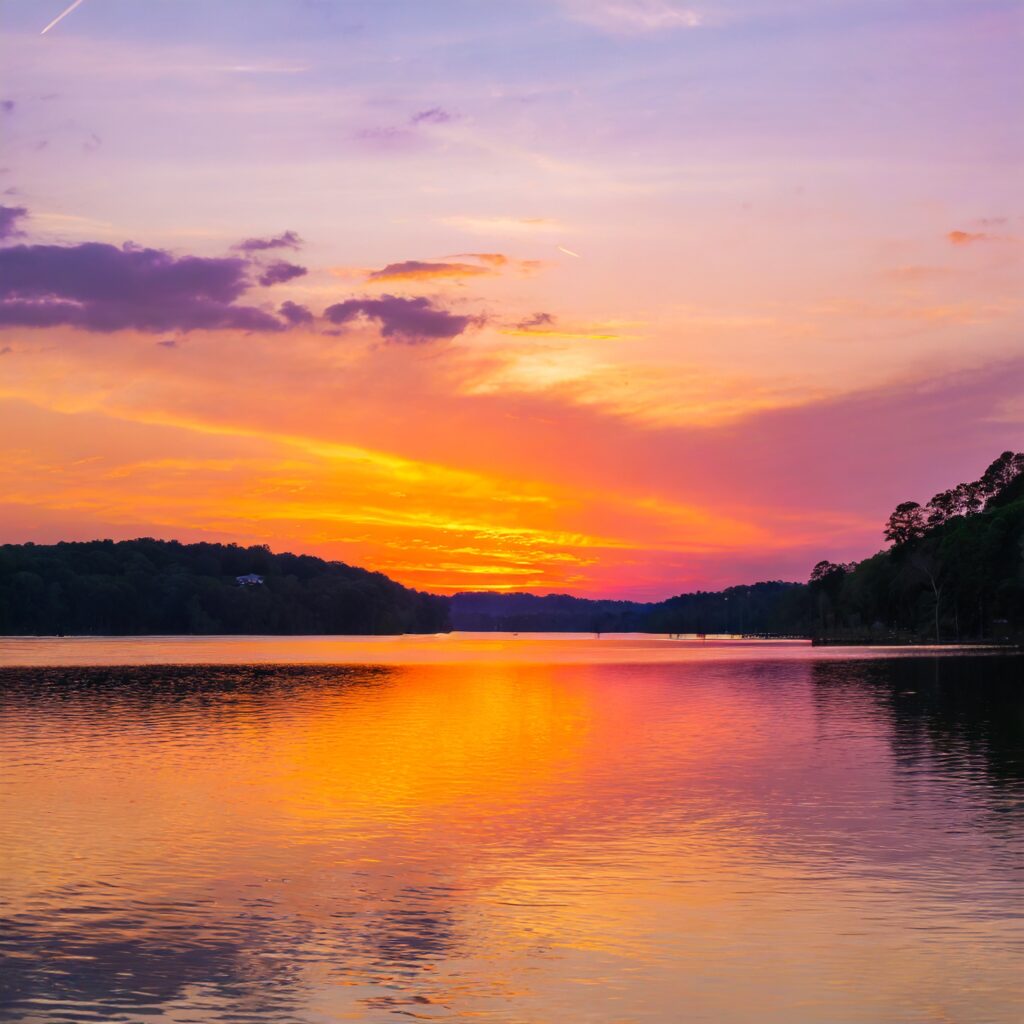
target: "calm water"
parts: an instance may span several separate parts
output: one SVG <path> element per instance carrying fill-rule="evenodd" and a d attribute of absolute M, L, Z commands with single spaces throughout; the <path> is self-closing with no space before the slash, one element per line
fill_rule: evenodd
<path fill-rule="evenodd" d="M 0 1021 L 303 1022 L 428 1020 L 534 1024 L 660 1022 L 827 1024 L 842 1022 L 1014 1022 L 1024 1019 L 1024 662 L 1020 657 L 813 649 L 805 645 L 614 638 L 447 637 L 412 640 L 0 641 L 0 664 L 64 663 L 65 667 L 0 668 Z M 321 663 L 373 660 L 377 667 Z"/>

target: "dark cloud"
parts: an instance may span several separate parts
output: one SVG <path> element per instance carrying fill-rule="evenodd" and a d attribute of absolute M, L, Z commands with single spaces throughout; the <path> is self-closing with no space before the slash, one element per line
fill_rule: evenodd
<path fill-rule="evenodd" d="M 268 238 L 249 238 L 233 246 L 236 250 L 247 252 L 253 252 L 284 248 L 297 250 L 303 245 L 303 241 L 297 233 L 291 230 L 287 230 L 280 235 Z"/>
<path fill-rule="evenodd" d="M 454 119 L 454 115 L 440 107 L 433 107 L 415 113 L 410 119 L 412 124 L 417 125 L 425 123 L 430 124 L 440 124 L 449 122 Z"/>
<path fill-rule="evenodd" d="M 27 209 L 23 207 L 15 207 L 0 205 L 0 240 L 17 237 L 23 234 L 19 227 L 20 221 L 27 217 Z"/>
<path fill-rule="evenodd" d="M 259 278 L 260 286 L 270 286 L 289 281 L 308 273 L 307 268 L 283 261 L 278 261 L 267 266 Z"/>
<path fill-rule="evenodd" d="M 384 295 L 376 299 L 353 299 L 330 306 L 324 312 L 324 317 L 333 324 L 344 325 L 360 317 L 378 321 L 383 338 L 406 344 L 417 344 L 456 337 L 461 334 L 471 325 L 479 322 L 479 318 L 453 314 L 444 309 L 435 307 L 427 297 L 405 298 L 389 295 Z"/>
<path fill-rule="evenodd" d="M 0 100 L 0 110 L 4 113 L 12 113 L 16 107 L 15 101 L 9 99 Z"/>
<path fill-rule="evenodd" d="M 435 278 L 477 276 L 492 273 L 488 268 L 465 263 L 434 262 L 415 260 L 407 260 L 402 262 L 390 264 L 379 270 L 371 272 L 368 276 L 370 280 L 419 280 Z"/>
<path fill-rule="evenodd" d="M 547 326 L 552 326 L 555 322 L 555 318 L 552 314 L 545 312 L 538 312 L 518 322 L 515 326 L 518 330 L 526 331 Z"/>
<path fill-rule="evenodd" d="M 156 345 L 167 348 L 176 348 L 178 343 L 175 339 L 162 339 L 164 340 L 157 341 Z"/>
<path fill-rule="evenodd" d="M 307 325 L 312 324 L 314 320 L 314 316 L 306 307 L 289 300 L 284 302 L 279 308 L 278 313 L 289 325 L 294 326 Z"/>
<path fill-rule="evenodd" d="M 70 246 L 42 245 L 18 245 L 0 250 L 0 325 L 43 327 L 64 325 L 102 332 L 131 329 L 164 333 L 169 330 L 224 329 L 267 331 L 284 330 L 285 324 L 264 310 L 236 303 L 249 286 L 249 264 L 242 258 L 177 257 L 165 251 L 138 247 L 129 243 L 120 248 L 104 243 L 89 242 Z"/>

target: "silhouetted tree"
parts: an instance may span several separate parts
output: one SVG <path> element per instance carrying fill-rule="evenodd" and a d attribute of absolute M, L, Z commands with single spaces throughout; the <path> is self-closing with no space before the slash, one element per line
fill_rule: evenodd
<path fill-rule="evenodd" d="M 906 544 L 923 536 L 927 528 L 925 513 L 919 503 L 912 501 L 900 503 L 890 516 L 885 528 L 884 537 L 897 546 Z"/>

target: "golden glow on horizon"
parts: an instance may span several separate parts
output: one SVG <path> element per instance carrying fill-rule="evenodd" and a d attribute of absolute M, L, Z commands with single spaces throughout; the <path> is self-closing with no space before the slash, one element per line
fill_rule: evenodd
<path fill-rule="evenodd" d="M 557 463 L 527 481 L 481 468 L 469 471 L 353 444 L 339 444 L 315 435 L 225 420 L 225 411 L 183 412 L 166 403 L 129 404 L 105 388 L 94 393 L 42 394 L 40 388 L 13 388 L 8 384 L 3 395 L 30 397 L 39 425 L 34 447 L 11 447 L 1 470 L 7 509 L 46 509 L 54 522 L 78 521 L 78 536 L 106 535 L 113 523 L 118 534 L 153 533 L 187 539 L 224 538 L 322 554 L 383 571 L 412 586 L 442 592 L 470 589 L 585 590 L 597 567 L 605 578 L 647 553 L 673 558 L 740 550 L 749 545 L 773 546 L 769 532 L 751 521 L 647 494 L 610 494 L 560 482 Z M 58 476 L 46 469 L 50 454 L 64 463 Z M 89 454 L 73 458 L 74 443 Z M 273 401 L 273 390 L 258 392 Z M 160 439 L 154 450 L 147 436 Z"/>
<path fill-rule="evenodd" d="M 88 536 L 156 534 L 184 539 L 228 539 L 314 553 L 380 570 L 411 586 L 444 593 L 467 589 L 609 592 L 615 573 L 631 573 L 639 558 L 660 557 L 675 562 L 753 547 L 771 551 L 780 541 L 756 521 L 643 493 L 608 493 L 559 481 L 559 465 L 537 466 L 531 482 L 482 470 L 466 471 L 355 445 L 235 422 L 157 407 L 111 407 L 109 392 L 89 401 L 84 393 L 64 398 L 52 394 L 35 413 L 42 425 L 35 446 L 9 449 L 2 470 L 6 507 L 19 517 L 44 508 L 54 523 L 76 523 L 73 535 Z M 48 453 L 67 461 L 56 475 L 47 469 Z M 69 458 L 71 437 L 87 456 Z M 160 454 L 151 450 L 148 435 L 159 436 Z"/>

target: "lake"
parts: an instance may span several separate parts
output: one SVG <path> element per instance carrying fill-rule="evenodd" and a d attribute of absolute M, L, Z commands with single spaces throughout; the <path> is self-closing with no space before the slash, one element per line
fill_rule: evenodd
<path fill-rule="evenodd" d="M 20 1022 L 330 1022 L 463 1021 L 526 1024 L 665 1022 L 848 1024 L 856 1022 L 1021 1022 L 1024 1007 L 1024 658 L 1006 653 L 923 649 L 813 648 L 804 643 L 645 637 L 456 635 L 400 638 L 0 638 L 0 1020 Z"/>

